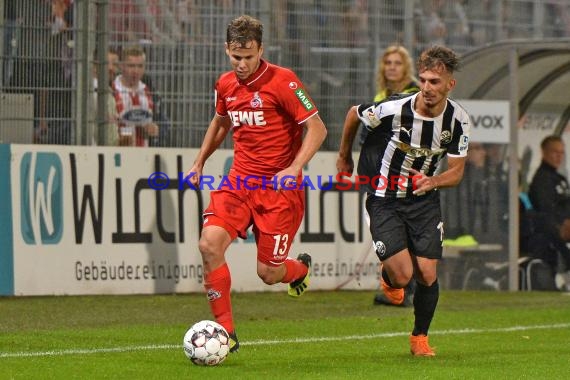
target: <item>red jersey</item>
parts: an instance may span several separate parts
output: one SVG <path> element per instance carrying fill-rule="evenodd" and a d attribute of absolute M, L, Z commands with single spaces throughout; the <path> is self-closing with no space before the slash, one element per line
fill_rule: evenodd
<path fill-rule="evenodd" d="M 130 89 L 123 85 L 118 75 L 112 83 L 113 95 L 115 99 L 119 121 L 119 135 L 135 135 L 134 146 L 149 146 L 148 139 L 144 134 L 143 126 L 153 122 L 153 114 L 155 106 L 151 92 L 147 85 L 139 81 L 136 90 Z"/>
<path fill-rule="evenodd" d="M 291 70 L 261 60 L 260 68 L 245 81 L 239 80 L 233 71 L 221 75 L 216 84 L 216 114 L 231 117 L 234 146 L 234 159 L 232 169 L 232 175 L 248 176 L 271 177 L 291 164 L 302 144 L 303 129 L 300 124 L 319 112 L 298 78 Z"/>

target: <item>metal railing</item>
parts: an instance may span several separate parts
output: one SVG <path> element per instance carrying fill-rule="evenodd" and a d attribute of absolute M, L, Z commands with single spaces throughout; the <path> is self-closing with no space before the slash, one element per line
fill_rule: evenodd
<path fill-rule="evenodd" d="M 119 49 L 134 44 L 142 45 L 147 55 L 146 78 L 162 101 L 169 134 L 159 144 L 176 147 L 196 147 L 200 144 L 213 113 L 213 86 L 218 75 L 229 68 L 223 45 L 227 23 L 238 14 L 249 13 L 264 22 L 265 57 L 272 62 L 289 67 L 296 71 L 314 99 L 329 130 L 329 135 L 323 149 L 337 150 L 344 114 L 350 105 L 371 99 L 375 93 L 374 80 L 378 57 L 386 46 L 395 42 L 402 43 L 415 55 L 432 43 L 443 43 L 461 52 L 498 40 L 517 37 L 534 39 L 570 35 L 570 6 L 568 0 L 432 0 L 377 1 L 259 0 L 34 0 L 0 0 L 0 10 L 3 15 L 0 25 L 0 108 L 26 98 L 34 106 L 24 105 L 13 112 L 0 112 L 0 141 L 5 142 L 20 142 L 88 145 L 106 140 L 100 131 L 108 120 L 105 109 L 109 90 L 102 85 L 95 100 L 92 80 L 97 74 L 104 79 L 104 65 L 94 65 L 105 60 L 107 48 Z"/>

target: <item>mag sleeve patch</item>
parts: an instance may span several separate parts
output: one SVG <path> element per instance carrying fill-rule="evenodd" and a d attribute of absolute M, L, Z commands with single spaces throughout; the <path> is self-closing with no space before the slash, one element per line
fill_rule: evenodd
<path fill-rule="evenodd" d="M 380 104 L 376 109 L 374 105 L 371 105 L 364 109 L 365 106 L 360 106 L 358 110 L 358 116 L 361 121 L 367 126 L 371 128 L 375 128 L 379 126 L 381 121 L 378 116 L 380 114 L 381 106 Z"/>
<path fill-rule="evenodd" d="M 299 88 L 295 90 L 295 94 L 307 111 L 313 110 L 314 106 L 309 98 L 305 92 L 302 88 Z"/>
<path fill-rule="evenodd" d="M 460 138 L 459 148 L 458 146 L 459 153 L 462 153 L 467 152 L 469 137 L 466 135 L 462 135 Z"/>

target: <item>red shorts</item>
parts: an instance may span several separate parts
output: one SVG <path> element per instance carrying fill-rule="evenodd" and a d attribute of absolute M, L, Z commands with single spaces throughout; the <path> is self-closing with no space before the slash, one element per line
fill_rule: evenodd
<path fill-rule="evenodd" d="M 282 264 L 287 257 L 291 246 L 304 214 L 304 190 L 284 190 L 276 191 L 272 189 L 239 189 L 229 190 L 223 189 L 210 192 L 210 204 L 204 212 L 204 227 L 215 225 L 224 228 L 234 240 L 238 236 L 245 239 L 247 235 L 247 230 L 252 224 L 257 246 L 257 260 L 267 265 L 276 266 Z"/>

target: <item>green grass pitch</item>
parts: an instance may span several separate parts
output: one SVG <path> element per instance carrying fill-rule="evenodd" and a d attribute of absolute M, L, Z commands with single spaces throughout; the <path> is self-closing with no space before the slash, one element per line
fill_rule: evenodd
<path fill-rule="evenodd" d="M 189 294 L 145 296 L 108 296 L 0 298 L 0 379 L 296 379 L 536 379 L 564 379 L 570 375 L 570 296 L 562 293 L 457 292 L 443 291 L 430 332 L 430 344 L 436 348 L 437 356 L 433 358 L 414 358 L 409 353 L 408 337 L 413 321 L 413 309 L 372 305 L 373 291 L 309 292 L 299 299 L 290 299 L 285 291 L 268 293 L 237 293 L 233 295 L 234 312 L 241 349 L 217 367 L 197 367 L 185 358 L 182 348 L 182 338 L 187 328 L 197 321 L 211 318 L 204 294 Z"/>

